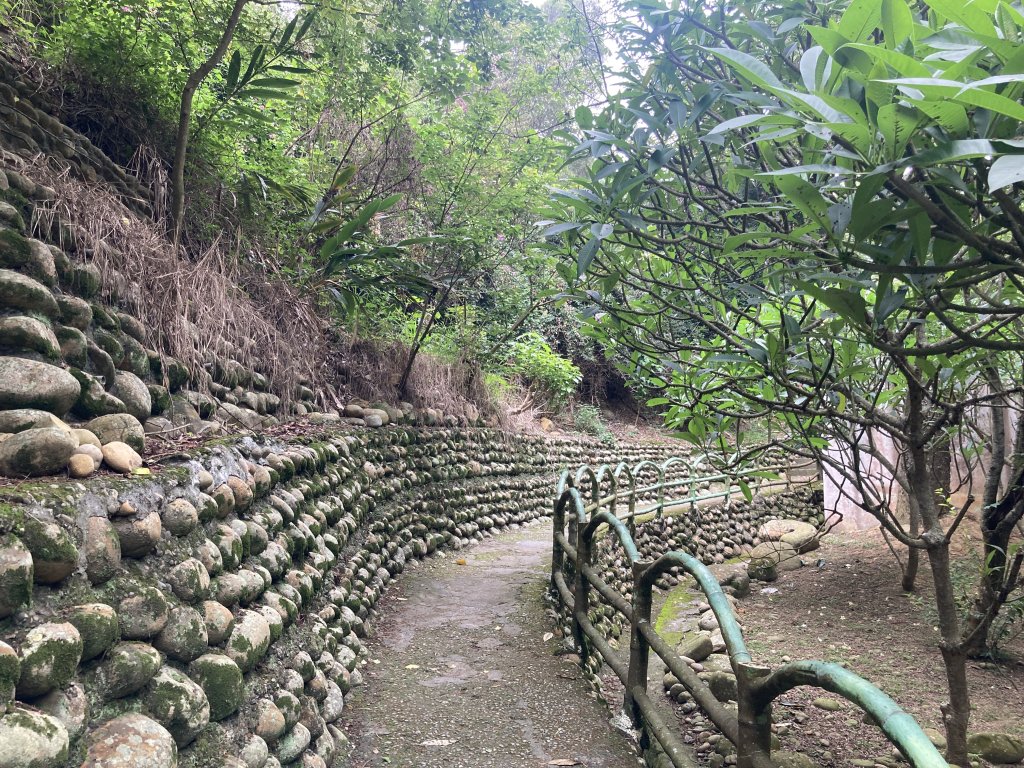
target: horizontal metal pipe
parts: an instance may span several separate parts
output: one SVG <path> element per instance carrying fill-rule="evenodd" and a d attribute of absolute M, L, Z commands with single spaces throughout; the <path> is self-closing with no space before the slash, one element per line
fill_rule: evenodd
<path fill-rule="evenodd" d="M 639 629 L 652 650 L 661 658 L 668 668 L 690 693 L 696 702 L 729 741 L 735 744 L 739 736 L 738 722 L 736 716 L 716 699 L 707 686 L 680 656 L 657 633 L 649 623 L 644 622 L 639 624 Z"/>
<path fill-rule="evenodd" d="M 570 543 L 563 532 L 555 532 L 555 539 L 571 561 L 575 562 L 577 558 L 575 547 Z"/>
<path fill-rule="evenodd" d="M 615 673 L 621 682 L 625 683 L 627 679 L 627 667 L 616 655 L 615 651 L 603 636 L 592 624 L 584 613 L 578 611 L 574 614 L 578 623 L 606 663 Z"/>
<path fill-rule="evenodd" d="M 563 573 L 559 572 L 553 575 L 553 580 L 563 603 L 570 611 L 573 611 L 575 602 L 573 594 L 566 581 Z"/>
<path fill-rule="evenodd" d="M 684 746 L 674 732 L 673 728 L 668 725 L 657 710 L 655 704 L 641 686 L 633 688 L 633 700 L 640 710 L 644 719 L 646 730 L 656 739 L 675 768 L 695 768 L 696 764 L 691 754 Z"/>

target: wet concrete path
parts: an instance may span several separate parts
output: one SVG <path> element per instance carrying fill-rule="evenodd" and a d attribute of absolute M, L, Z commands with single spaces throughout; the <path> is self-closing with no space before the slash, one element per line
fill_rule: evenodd
<path fill-rule="evenodd" d="M 550 523 L 542 523 L 491 538 L 464 550 L 435 557 L 407 570 L 382 601 L 368 644 L 370 663 L 363 668 L 366 683 L 348 700 L 342 724 L 353 740 L 348 768 L 392 766 L 434 768 L 539 768 L 546 766 L 579 766 L 587 768 L 636 768 L 640 763 L 625 737 L 610 726 L 608 706 L 595 698 L 577 665 L 553 654 L 558 642 L 543 637 L 553 629 L 543 601 L 550 560 Z"/>

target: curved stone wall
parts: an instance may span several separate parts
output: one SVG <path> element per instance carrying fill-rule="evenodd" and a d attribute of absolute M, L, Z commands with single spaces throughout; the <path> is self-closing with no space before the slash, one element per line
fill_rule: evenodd
<path fill-rule="evenodd" d="M 409 562 L 443 548 L 460 548 L 498 528 L 522 525 L 550 513 L 557 468 L 619 457 L 663 459 L 673 446 L 630 446 L 612 453 L 601 444 L 512 436 L 489 430 L 422 429 L 393 426 L 377 430 L 333 431 L 289 443 L 248 438 L 207 449 L 186 461 L 157 468 L 152 476 L 120 479 L 108 475 L 81 483 L 16 484 L 0 492 L 0 692 L 0 766 L 96 766 L 146 765 L 221 766 L 332 765 L 346 739 L 334 726 L 350 689 L 361 682 L 362 638 L 379 596 Z"/>

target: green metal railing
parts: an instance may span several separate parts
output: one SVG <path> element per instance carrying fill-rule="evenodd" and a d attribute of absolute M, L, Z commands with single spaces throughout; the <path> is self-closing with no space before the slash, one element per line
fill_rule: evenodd
<path fill-rule="evenodd" d="M 947 763 L 914 719 L 881 690 L 842 666 L 822 661 L 795 661 L 775 669 L 753 663 L 736 618 L 716 577 L 696 557 L 681 551 L 670 552 L 652 561 L 643 561 L 634 540 L 637 516 L 649 513 L 662 514 L 667 506 L 696 508 L 701 501 L 730 497 L 741 479 L 764 479 L 765 468 L 736 474 L 668 480 L 668 471 L 687 459 L 671 459 L 661 464 L 645 461 L 631 468 L 624 464 L 562 473 L 555 501 L 551 589 L 571 615 L 574 640 L 585 663 L 593 647 L 624 684 L 624 711 L 634 724 L 656 740 L 676 768 L 691 765 L 691 758 L 673 726 L 664 720 L 647 691 L 648 663 L 653 650 L 737 751 L 737 768 L 771 768 L 771 704 L 778 696 L 797 686 L 816 686 L 847 699 L 866 711 L 914 768 L 947 768 Z M 737 682 L 737 712 L 724 706 L 690 667 L 655 630 L 651 622 L 653 588 L 658 577 L 676 568 L 694 577 L 716 616 Z M 603 529 L 616 536 L 628 559 L 632 574 L 632 600 L 628 600 L 603 580 L 593 562 L 595 536 Z M 630 623 L 629 663 L 623 662 L 587 616 L 592 589 Z M 638 488 L 635 480 L 653 468 L 658 482 Z M 725 483 L 725 489 L 698 493 L 697 488 L 707 482 Z M 793 484 L 784 468 L 774 468 L 786 478 L 757 488 Z M 688 486 L 689 495 L 666 497 L 666 493 Z M 638 502 L 653 497 L 657 500 L 638 509 Z M 619 516 L 618 507 L 625 506 L 625 515 Z"/>

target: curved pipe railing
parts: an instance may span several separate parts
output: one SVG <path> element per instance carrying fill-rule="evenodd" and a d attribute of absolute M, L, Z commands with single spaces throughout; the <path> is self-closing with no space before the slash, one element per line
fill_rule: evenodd
<path fill-rule="evenodd" d="M 672 505 L 689 503 L 692 511 L 701 500 L 731 497 L 734 482 L 745 473 L 667 480 L 668 470 L 684 459 L 671 459 L 660 464 L 644 461 L 632 468 L 620 462 L 613 470 L 606 464 L 596 470 L 582 466 L 574 473 L 565 470 L 559 479 L 553 513 L 554 520 L 551 591 L 572 616 L 573 637 L 583 662 L 594 649 L 625 685 L 624 709 L 635 725 L 656 740 L 676 768 L 692 765 L 692 758 L 673 727 L 665 721 L 647 692 L 648 662 L 653 650 L 715 725 L 737 747 L 737 768 L 771 768 L 771 702 L 796 686 L 813 685 L 846 698 L 869 714 L 914 768 L 947 768 L 947 764 L 915 720 L 878 688 L 844 667 L 820 661 L 797 661 L 775 670 L 754 664 L 735 615 L 716 577 L 693 555 L 679 551 L 670 552 L 652 561 L 644 562 L 634 540 L 638 498 L 657 494 L 657 502 L 644 509 L 662 515 L 666 505 L 666 492 L 688 485 L 690 493 L 684 498 L 672 497 Z M 737 708 L 734 712 L 720 702 L 690 666 L 655 630 L 651 622 L 653 589 L 657 578 L 675 568 L 694 576 L 718 622 L 737 681 Z M 594 543 L 600 532 L 616 537 L 632 569 L 632 601 L 627 600 L 603 580 L 593 563 Z M 591 623 L 588 615 L 591 588 L 630 623 L 630 651 L 628 665 L 619 658 L 601 632 Z M 698 484 L 728 480 L 727 490 L 698 495 Z M 641 472 L 654 468 L 658 483 L 636 487 Z M 616 514 L 617 502 L 627 501 L 628 511 L 625 520 Z M 587 485 L 590 499 L 585 499 L 578 486 Z M 754 470 L 745 475 L 763 477 L 765 470 Z M 604 481 L 610 484 L 610 495 L 602 496 Z"/>

